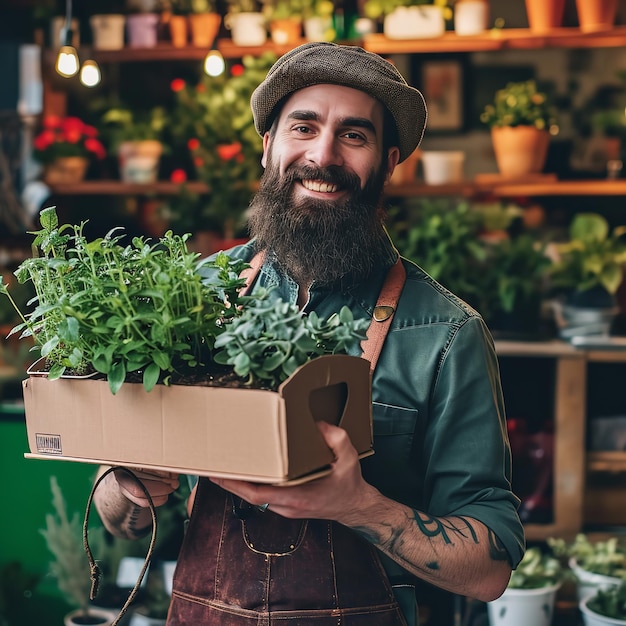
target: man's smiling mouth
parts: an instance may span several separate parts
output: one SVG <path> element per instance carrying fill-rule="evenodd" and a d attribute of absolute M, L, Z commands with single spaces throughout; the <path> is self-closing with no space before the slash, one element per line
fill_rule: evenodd
<path fill-rule="evenodd" d="M 316 192 L 328 193 L 332 193 L 337 192 L 340 188 L 338 185 L 316 180 L 302 180 L 301 183 L 306 189 Z"/>

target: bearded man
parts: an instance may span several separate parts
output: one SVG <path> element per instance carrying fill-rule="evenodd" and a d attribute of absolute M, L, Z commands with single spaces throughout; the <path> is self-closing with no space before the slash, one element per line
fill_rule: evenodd
<path fill-rule="evenodd" d="M 270 295 L 326 317 L 347 305 L 356 318 L 384 321 L 375 311 L 382 300 L 394 316 L 375 353 L 366 342 L 364 356 L 371 361 L 375 455 L 361 460 L 343 429 L 320 421 L 319 428 L 335 458 L 330 474 L 301 485 L 276 486 L 216 478 L 199 478 L 189 503 L 190 521 L 177 565 L 168 625 L 267 626 L 291 621 L 301 626 L 398 626 L 419 624 L 415 587 L 418 580 L 464 596 L 489 601 L 501 595 L 524 550 L 524 537 L 510 480 L 510 455 L 499 372 L 492 339 L 480 315 L 408 260 L 400 258 L 384 228 L 383 188 L 396 166 L 419 146 L 427 119 L 423 98 L 389 62 L 360 48 L 329 43 L 307 43 L 281 57 L 255 91 L 251 103 L 257 130 L 263 137 L 265 175 L 249 210 L 250 243 L 230 250 L 230 256 L 250 261 L 257 273 L 250 279 L 252 288 L 271 287 Z M 148 530 L 151 518 L 145 493 L 124 475 L 109 474 L 94 499 L 107 529 L 130 538 Z M 138 474 L 159 505 L 178 484 L 178 477 L 160 471 Z"/>

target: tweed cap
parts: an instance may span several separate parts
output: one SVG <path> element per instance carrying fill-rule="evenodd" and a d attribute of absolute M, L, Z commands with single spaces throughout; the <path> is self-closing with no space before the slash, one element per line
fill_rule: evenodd
<path fill-rule="evenodd" d="M 410 86 L 395 67 L 380 56 L 357 46 L 349 46 L 326 42 L 310 42 L 297 47 L 279 58 L 269 71 L 266 77 L 252 93 L 251 102 L 256 131 L 261 135 L 268 131 L 284 98 L 297 90 L 317 84 L 336 84 L 361 90 L 380 101 L 390 112 L 396 124 L 401 161 L 405 160 L 419 144 L 423 136 L 427 115 L 424 99 L 419 90 Z"/>

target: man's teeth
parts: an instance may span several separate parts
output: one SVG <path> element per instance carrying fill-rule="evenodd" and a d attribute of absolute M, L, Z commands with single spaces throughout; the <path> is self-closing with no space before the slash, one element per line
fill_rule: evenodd
<path fill-rule="evenodd" d="M 302 185 L 307 189 L 317 192 L 331 193 L 338 191 L 338 187 L 339 186 L 323 182 L 310 180 L 302 180 Z"/>

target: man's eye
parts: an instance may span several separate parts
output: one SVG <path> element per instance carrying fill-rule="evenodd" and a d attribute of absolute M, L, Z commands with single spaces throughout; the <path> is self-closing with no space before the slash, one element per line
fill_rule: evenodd
<path fill-rule="evenodd" d="M 360 133 L 354 131 L 350 131 L 345 133 L 344 132 L 344 137 L 349 140 L 354 141 L 366 141 L 366 138 Z"/>
<path fill-rule="evenodd" d="M 311 132 L 310 128 L 309 127 L 304 125 L 299 125 L 301 126 L 296 126 L 292 129 L 296 132 L 306 134 Z"/>

